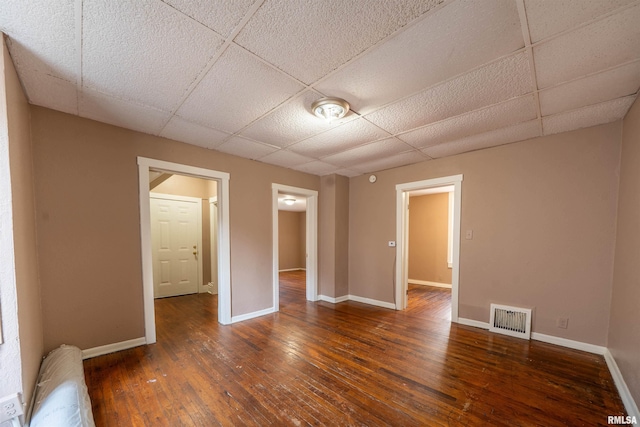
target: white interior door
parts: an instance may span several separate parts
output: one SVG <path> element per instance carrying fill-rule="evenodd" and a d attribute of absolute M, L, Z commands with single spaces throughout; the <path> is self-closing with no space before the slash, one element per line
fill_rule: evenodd
<path fill-rule="evenodd" d="M 201 200 L 196 198 L 150 193 L 153 276 L 154 282 L 154 297 L 157 298 L 197 293 L 199 288 L 199 266 L 201 234 Z"/>

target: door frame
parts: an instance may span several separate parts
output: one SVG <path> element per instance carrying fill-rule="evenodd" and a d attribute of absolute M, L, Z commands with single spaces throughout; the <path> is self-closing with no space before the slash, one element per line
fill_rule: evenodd
<path fill-rule="evenodd" d="M 164 193 L 150 192 L 150 199 L 154 198 L 163 200 L 180 201 L 195 203 L 197 207 L 196 211 L 197 229 L 197 234 L 196 243 L 198 247 L 197 252 L 202 255 L 203 244 L 202 227 L 202 199 L 194 197 L 166 194 Z M 197 256 L 197 294 L 201 291 L 203 283 L 203 265 L 202 256 Z M 154 298 L 155 296 L 155 278 L 154 276 Z M 152 255 L 153 257 L 153 250 Z"/>
<path fill-rule="evenodd" d="M 306 299 L 310 301 L 318 301 L 318 295 L 318 195 L 318 191 L 274 183 L 272 185 L 272 226 L 273 256 L 273 312 L 279 311 L 279 277 L 278 206 L 278 193 L 284 193 L 306 197 L 307 206 L 306 209 Z"/>
<path fill-rule="evenodd" d="M 210 236 L 209 235 L 210 243 L 210 261 L 211 265 L 210 269 L 211 279 L 213 283 L 214 279 L 213 288 L 208 289 L 214 294 L 218 294 L 218 226 L 218 200 L 217 196 L 209 197 L 209 214 Z"/>
<path fill-rule="evenodd" d="M 463 175 L 456 175 L 406 183 L 396 185 L 396 260 L 397 266 L 395 274 L 395 292 L 396 310 L 406 310 L 406 295 L 408 287 L 408 212 L 409 192 L 424 189 L 454 185 L 453 198 L 453 254 L 452 277 L 451 306 L 451 321 L 457 323 L 458 317 L 459 276 L 460 244 L 461 198 Z"/>
<path fill-rule="evenodd" d="M 218 320 L 220 324 L 231 324 L 231 299 L 229 217 L 229 181 L 230 177 L 228 173 L 138 156 L 139 194 L 141 245 L 143 304 L 146 344 L 156 343 L 155 307 L 154 309 L 152 255 L 151 242 L 149 188 L 149 169 L 157 170 L 199 178 L 214 180 L 218 182 L 219 223 L 218 228 L 218 291 Z"/>

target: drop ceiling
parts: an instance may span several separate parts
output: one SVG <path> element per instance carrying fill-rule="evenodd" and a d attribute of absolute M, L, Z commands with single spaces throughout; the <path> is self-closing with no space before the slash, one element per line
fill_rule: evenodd
<path fill-rule="evenodd" d="M 0 28 L 7 36 L 7 44 L 30 103 L 147 133 L 317 175 L 336 174 L 352 176 L 623 119 L 638 94 L 640 77 L 640 0 L 323 0 L 233 0 L 1 0 Z M 350 102 L 352 110 L 344 119 L 328 124 L 310 113 L 311 102 L 324 96 L 338 96 Z"/>

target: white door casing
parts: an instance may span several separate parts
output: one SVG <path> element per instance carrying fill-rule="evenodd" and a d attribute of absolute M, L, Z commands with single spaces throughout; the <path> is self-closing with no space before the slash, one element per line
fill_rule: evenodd
<path fill-rule="evenodd" d="M 211 279 L 212 287 L 209 291 L 214 294 L 218 294 L 218 210 L 217 197 L 209 197 L 210 227 L 210 234 L 211 272 Z"/>
<path fill-rule="evenodd" d="M 202 246 L 202 204 L 201 199 L 189 197 L 151 193 L 150 198 L 151 229 L 153 262 L 154 298 L 183 295 L 197 293 L 201 284 L 202 259 L 200 255 Z"/>

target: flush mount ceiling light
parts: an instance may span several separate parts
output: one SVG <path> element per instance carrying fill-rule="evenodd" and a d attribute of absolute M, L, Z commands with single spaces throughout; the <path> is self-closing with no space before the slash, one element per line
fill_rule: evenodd
<path fill-rule="evenodd" d="M 350 106 L 345 100 L 334 97 L 325 97 L 315 101 L 311 107 L 312 111 L 315 115 L 328 121 L 329 122 L 340 119 L 348 113 Z"/>
<path fill-rule="evenodd" d="M 284 203 L 290 206 L 294 204 L 296 201 L 296 199 L 294 198 L 287 198 L 283 199 Z"/>

